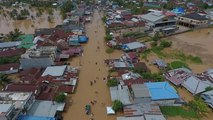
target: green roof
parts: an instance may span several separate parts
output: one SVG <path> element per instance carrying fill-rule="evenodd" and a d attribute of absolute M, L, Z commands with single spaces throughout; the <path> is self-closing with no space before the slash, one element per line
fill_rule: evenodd
<path fill-rule="evenodd" d="M 28 49 L 32 46 L 34 45 L 33 40 L 33 35 L 22 35 L 17 38 L 20 40 L 21 40 L 21 44 L 19 46 L 20 48 L 24 48 Z"/>

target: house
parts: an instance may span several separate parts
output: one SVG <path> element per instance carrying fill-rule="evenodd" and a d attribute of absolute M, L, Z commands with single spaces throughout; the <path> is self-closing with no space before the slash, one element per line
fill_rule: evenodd
<path fill-rule="evenodd" d="M 3 120 L 13 120 L 17 119 L 18 115 L 21 114 L 21 113 L 24 109 L 25 111 L 30 109 L 35 100 L 35 99 L 32 93 L 30 92 L 0 92 L 0 119 Z"/>
<path fill-rule="evenodd" d="M 163 27 L 176 25 L 176 21 L 175 16 L 177 16 L 173 13 L 168 11 L 162 11 L 155 10 L 151 11 L 151 12 L 141 16 L 140 18 L 141 20 L 146 22 L 146 27 L 149 29 L 151 29 L 159 27 Z"/>
<path fill-rule="evenodd" d="M 128 52 L 132 51 L 141 52 L 145 50 L 146 49 L 146 45 L 142 43 L 138 42 L 130 42 L 132 43 L 123 44 L 121 47 L 123 51 Z"/>
<path fill-rule="evenodd" d="M 16 41 L 12 42 L 6 42 L 0 43 L 0 49 L 11 48 L 17 48 L 21 43 L 21 41 Z"/>
<path fill-rule="evenodd" d="M 136 70 L 139 70 L 143 72 L 150 72 L 149 68 L 147 66 L 144 62 L 136 62 L 138 63 L 134 63 L 133 65 Z"/>
<path fill-rule="evenodd" d="M 21 37 L 20 35 L 17 39 L 21 41 L 21 44 L 18 46 L 21 48 L 29 49 L 30 48 L 33 46 L 34 46 L 33 40 L 34 36 L 32 35 L 22 35 Z"/>
<path fill-rule="evenodd" d="M 56 28 L 41 28 L 39 29 L 35 29 L 35 36 L 46 35 L 51 35 L 55 29 Z"/>
<path fill-rule="evenodd" d="M 132 104 L 132 100 L 129 89 L 127 86 L 117 85 L 119 86 L 114 87 L 110 87 L 111 100 L 114 101 L 115 100 L 119 100 L 125 105 L 127 105 Z"/>
<path fill-rule="evenodd" d="M 178 86 L 180 86 L 183 82 L 185 80 L 190 77 L 192 73 L 191 70 L 190 70 L 186 68 L 180 68 L 172 70 L 171 70 L 164 73 L 165 78 L 175 85 Z"/>
<path fill-rule="evenodd" d="M 144 120 L 144 116 L 140 116 L 138 117 L 117 117 L 117 120 Z"/>
<path fill-rule="evenodd" d="M 158 59 L 157 59 L 152 62 L 154 63 L 152 64 L 157 65 L 158 68 L 160 69 L 164 69 L 168 66 L 167 65 L 164 60 Z"/>
<path fill-rule="evenodd" d="M 176 101 L 177 100 L 179 99 L 179 95 L 178 95 L 176 90 L 167 82 L 153 82 L 149 83 L 145 83 L 145 84 L 149 90 L 149 91 L 151 98 L 152 102 L 156 104 L 162 105 L 163 106 L 174 105 Z"/>
<path fill-rule="evenodd" d="M 16 120 L 55 120 L 55 118 L 53 117 L 47 117 L 35 116 L 25 115 L 21 115 L 17 117 L 19 118 Z"/>
<path fill-rule="evenodd" d="M 56 58 L 57 47 L 55 46 L 41 46 L 37 49 L 31 49 L 27 50 L 23 55 L 22 54 L 20 59 L 21 67 L 24 69 L 28 69 L 33 67 L 40 68 L 40 67 L 44 68 L 48 66 L 54 65 L 56 63 L 54 62 Z"/>
<path fill-rule="evenodd" d="M 196 75 L 186 68 L 181 68 L 177 69 L 171 70 L 167 72 L 164 74 L 165 78 L 174 84 L 174 85 L 179 86 L 180 86 L 180 85 L 184 87 L 190 92 L 194 95 L 205 91 L 206 88 L 210 86 L 213 86 L 213 84 L 211 80 L 212 79 L 207 79 L 209 78 L 207 74 L 208 72 L 205 74 L 206 73 L 200 74 L 198 74 Z"/>
<path fill-rule="evenodd" d="M 10 48 L 8 49 L 4 49 L 0 50 L 0 57 L 8 57 L 15 56 L 19 56 L 24 53 L 25 53 L 26 50 L 23 48 Z"/>
<path fill-rule="evenodd" d="M 203 16 L 195 12 L 193 13 L 191 13 L 180 16 L 177 17 L 177 24 L 192 28 L 200 27 L 205 26 L 207 26 L 209 23 L 208 17 L 207 19 L 206 16 Z"/>
<path fill-rule="evenodd" d="M 65 50 L 62 51 L 62 54 L 67 55 L 71 56 L 69 57 L 75 56 L 82 55 L 83 51 L 83 47 L 79 46 L 77 47 L 70 47 L 69 49 Z"/>
<path fill-rule="evenodd" d="M 120 57 L 126 61 L 129 61 L 133 63 L 137 63 L 139 60 L 138 56 L 136 52 L 129 52 L 127 53 L 126 53 Z"/>
<path fill-rule="evenodd" d="M 212 109 L 213 107 L 213 90 L 212 90 L 202 93 L 201 94 L 202 99 L 203 98 L 205 103 L 208 104 Z"/>
<path fill-rule="evenodd" d="M 55 84 L 55 88 L 53 89 L 60 91 L 66 91 L 66 93 L 69 93 L 74 92 L 75 88 L 77 84 L 78 79 L 78 75 L 79 69 L 74 67 L 63 65 L 61 66 L 51 66 L 47 67 L 41 76 L 38 80 L 39 81 L 45 83 L 53 83 Z M 62 88 L 63 86 L 64 88 L 64 89 Z M 68 91 L 69 90 L 71 91 Z"/>
<path fill-rule="evenodd" d="M 42 75 L 43 71 L 43 69 L 41 68 L 28 68 L 30 69 L 26 69 L 22 71 L 20 71 L 19 75 L 18 75 L 20 79 L 20 83 L 30 84 L 34 83 L 32 84 L 36 83 L 35 84 L 39 81 L 36 80 Z"/>
<path fill-rule="evenodd" d="M 10 74 L 17 73 L 18 72 L 20 68 L 20 64 L 18 63 L 12 63 L 10 64 L 6 64 L 0 65 L 0 73 L 6 74 Z"/>
<path fill-rule="evenodd" d="M 146 103 L 148 104 L 141 103 L 140 104 L 136 104 L 124 106 L 123 110 L 124 112 L 124 116 L 127 117 L 134 117 L 138 116 L 151 115 L 162 115 L 161 111 L 158 105 L 154 104 Z"/>
<path fill-rule="evenodd" d="M 37 99 L 27 113 L 27 115 L 33 116 L 46 117 L 50 117 L 55 118 L 55 117 L 58 111 L 59 112 L 63 112 L 65 105 L 65 103 L 59 103 L 52 101 L 38 100 Z"/>
<path fill-rule="evenodd" d="M 134 103 L 150 103 L 151 101 L 151 96 L 149 92 L 149 90 L 145 84 L 132 84 L 131 86 L 133 93 L 134 99 Z"/>

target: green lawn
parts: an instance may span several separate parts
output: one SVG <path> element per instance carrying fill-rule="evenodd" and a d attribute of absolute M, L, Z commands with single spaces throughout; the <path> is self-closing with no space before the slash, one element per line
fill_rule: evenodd
<path fill-rule="evenodd" d="M 173 69 L 182 68 L 183 67 L 188 68 L 188 66 L 185 62 L 179 61 L 174 61 L 170 63 L 170 67 Z"/>
<path fill-rule="evenodd" d="M 196 113 L 197 112 L 195 112 L 192 110 L 185 110 L 184 108 L 176 106 L 164 106 L 160 107 L 161 111 L 165 116 L 170 117 L 176 116 L 180 116 L 184 118 L 197 118 L 198 120 L 198 117 Z"/>

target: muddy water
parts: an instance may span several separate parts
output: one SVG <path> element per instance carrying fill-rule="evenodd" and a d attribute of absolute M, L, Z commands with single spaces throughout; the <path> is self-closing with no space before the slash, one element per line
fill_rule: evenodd
<path fill-rule="evenodd" d="M 31 18 L 24 20 L 13 20 L 8 17 L 4 17 L 3 15 L 0 15 L 0 33 L 8 34 L 11 30 L 12 31 L 16 28 L 18 28 L 23 32 L 27 34 L 34 34 L 34 30 L 37 28 L 52 28 L 59 24 L 63 24 L 61 23 L 63 22 L 61 18 L 60 13 L 59 11 L 54 11 L 52 17 L 52 22 L 48 22 L 48 17 L 47 13 L 42 13 L 44 14 L 40 17 L 34 17 L 36 18 L 32 20 Z M 36 12 L 35 11 L 31 11 L 30 14 L 34 16 L 35 16 Z"/>
<path fill-rule="evenodd" d="M 94 17 L 92 23 L 90 23 L 85 27 L 87 28 L 86 32 L 89 37 L 89 41 L 87 44 L 83 45 L 84 49 L 84 51 L 83 56 L 76 58 L 71 61 L 71 65 L 76 66 L 82 65 L 81 66 L 80 70 L 79 81 L 77 87 L 76 93 L 71 95 L 72 100 L 73 102 L 72 104 L 67 111 L 63 115 L 65 120 L 88 120 L 92 117 L 95 120 L 116 120 L 115 116 L 108 116 L 106 113 L 106 106 L 109 106 L 113 103 L 111 103 L 109 90 L 106 84 L 103 80 L 103 77 L 107 77 L 108 73 L 108 67 L 106 67 L 103 61 L 108 58 L 111 57 L 119 57 L 123 53 L 119 51 L 117 51 L 110 56 L 106 53 L 105 52 L 106 47 L 104 41 L 105 32 L 104 27 L 101 20 L 101 15 L 99 15 L 97 11 L 94 13 Z M 92 112 L 94 115 L 93 117 L 85 114 L 85 105 L 91 103 L 89 102 L 94 100 L 98 101 L 97 102 L 93 107 L 92 105 Z M 96 80 L 96 84 L 95 82 L 91 87 L 90 85 L 90 81 L 93 81 Z M 99 45 L 100 49 L 96 49 Z M 95 93 L 96 90 L 99 93 Z M 97 66 L 96 64 L 97 61 Z"/>
<path fill-rule="evenodd" d="M 177 35 L 176 35 L 169 38 L 174 41 L 173 47 L 177 49 L 182 50 L 187 53 L 188 53 L 200 56 L 203 60 L 205 63 L 209 63 L 211 64 L 213 63 L 212 58 L 213 60 L 213 52 L 212 54 L 213 48 L 212 46 L 213 42 L 213 28 L 209 28 L 207 29 L 203 29 L 190 32 Z"/>

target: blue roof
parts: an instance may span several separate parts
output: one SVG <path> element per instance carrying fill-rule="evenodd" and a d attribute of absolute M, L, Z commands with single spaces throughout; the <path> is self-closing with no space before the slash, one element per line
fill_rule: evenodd
<path fill-rule="evenodd" d="M 151 99 L 154 100 L 170 99 L 174 99 L 179 98 L 179 97 L 175 89 L 167 82 L 154 82 L 150 83 L 145 83 L 145 84 L 149 90 L 149 91 L 151 95 Z"/>
<path fill-rule="evenodd" d="M 20 115 L 18 118 L 18 120 L 55 120 L 55 118 L 53 117 L 44 117 L 34 116 L 24 115 Z"/>
<path fill-rule="evenodd" d="M 87 42 L 88 41 L 88 37 L 86 36 L 79 36 L 79 42 Z"/>

